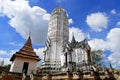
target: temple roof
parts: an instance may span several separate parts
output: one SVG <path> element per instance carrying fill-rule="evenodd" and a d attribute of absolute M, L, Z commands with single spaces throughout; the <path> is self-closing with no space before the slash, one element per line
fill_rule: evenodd
<path fill-rule="evenodd" d="M 71 48 L 75 48 L 78 42 L 76 41 L 74 36 L 73 34 L 71 42 L 67 45 Z"/>
<path fill-rule="evenodd" d="M 91 49 L 86 39 L 82 40 L 83 41 L 77 42 L 74 37 L 74 35 L 71 41 L 68 45 L 69 50 L 71 50 L 73 48 L 81 48 L 86 50 L 90 50 Z"/>
<path fill-rule="evenodd" d="M 27 58 L 34 59 L 38 61 L 40 60 L 39 56 L 37 56 L 32 47 L 31 39 L 29 35 L 28 39 L 24 45 L 19 51 L 14 54 L 13 55 L 10 60 L 11 61 L 15 61 L 13 60 L 17 57 L 16 56 Z"/>

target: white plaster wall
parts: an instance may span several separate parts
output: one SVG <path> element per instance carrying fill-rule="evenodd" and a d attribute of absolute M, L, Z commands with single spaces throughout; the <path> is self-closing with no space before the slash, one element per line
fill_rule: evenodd
<path fill-rule="evenodd" d="M 16 57 L 14 61 L 11 66 L 10 71 L 11 72 L 15 72 L 22 73 L 22 69 L 23 69 L 24 62 L 28 62 L 29 63 L 27 75 L 29 75 L 32 70 L 35 70 L 35 69 L 37 65 L 37 61 L 33 59 L 29 59 L 25 58 Z M 35 72 L 36 71 L 34 71 L 34 72 Z"/>
<path fill-rule="evenodd" d="M 62 63 L 58 63 L 62 61 L 61 60 L 60 56 L 62 56 L 60 54 L 61 50 L 60 52 L 61 48 L 59 45 L 61 43 L 57 42 L 52 42 L 51 44 L 52 46 L 50 48 L 51 51 L 49 53 L 50 57 L 49 55 L 50 59 L 50 62 L 55 64 L 59 64 L 60 65 Z"/>
<path fill-rule="evenodd" d="M 12 72 L 14 67 L 15 61 L 13 61 L 10 68 L 10 72 Z"/>
<path fill-rule="evenodd" d="M 65 57 L 63 53 L 60 57 L 61 59 L 61 66 L 63 66 L 65 62 Z"/>
<path fill-rule="evenodd" d="M 83 49 L 77 48 L 79 49 L 75 49 L 75 51 L 76 57 L 73 58 L 75 58 L 77 63 L 83 62 L 83 60 L 87 61 L 88 59 L 87 58 L 87 54 L 85 50 Z"/>

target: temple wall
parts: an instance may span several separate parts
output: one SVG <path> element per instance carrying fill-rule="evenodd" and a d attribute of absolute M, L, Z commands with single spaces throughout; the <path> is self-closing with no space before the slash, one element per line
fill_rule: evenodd
<path fill-rule="evenodd" d="M 33 77 L 27 76 L 24 78 L 23 78 L 22 74 L 16 73 L 9 73 L 11 72 L 6 73 L 1 76 L 0 75 L 0 80 L 120 80 L 120 75 L 118 74 L 108 75 L 106 74 L 97 76 L 94 74 L 95 75 L 87 74 L 80 74 L 80 72 L 71 72 L 67 71 L 69 72 L 61 72 L 49 74 L 34 74 Z"/>
<path fill-rule="evenodd" d="M 61 60 L 61 66 L 63 66 L 65 62 L 65 58 L 64 54 L 60 56 Z"/>
<path fill-rule="evenodd" d="M 28 76 L 30 74 L 32 70 L 36 70 L 35 69 L 35 68 L 37 65 L 37 61 L 32 59 L 22 58 L 19 57 L 15 58 L 15 59 L 11 66 L 10 71 L 11 72 L 15 72 L 22 73 L 22 69 L 23 69 L 24 62 L 28 62 L 29 64 L 27 74 Z M 34 71 L 34 72 L 35 72 L 36 71 Z"/>
<path fill-rule="evenodd" d="M 78 63 L 89 60 L 87 58 L 87 54 L 85 50 L 80 48 L 79 48 L 74 50 L 75 56 L 73 56 L 73 61 L 75 58 L 76 61 L 74 62 Z"/>

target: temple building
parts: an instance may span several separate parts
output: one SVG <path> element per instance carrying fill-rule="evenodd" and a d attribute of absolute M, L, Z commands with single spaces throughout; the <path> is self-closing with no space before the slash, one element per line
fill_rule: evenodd
<path fill-rule="evenodd" d="M 10 68 L 10 72 L 23 73 L 23 72 L 28 75 L 32 72 L 35 72 L 35 67 L 37 66 L 37 62 L 41 60 L 40 59 L 39 56 L 37 56 L 32 47 L 31 40 L 30 35 L 27 41 L 23 47 L 21 48 L 23 49 L 21 49 L 17 52 L 14 54 L 13 55 L 10 60 L 11 61 L 12 61 L 11 67 Z"/>
<path fill-rule="evenodd" d="M 44 59 L 42 64 L 39 68 L 38 66 L 38 70 L 36 71 L 37 62 L 41 59 L 37 56 L 32 47 L 30 35 L 28 38 L 28 39 L 24 45 L 19 51 L 12 55 L 10 61 L 12 61 L 11 68 L 10 66 L 10 71 L 8 71 L 9 69 L 5 67 L 1 67 L 0 65 L 0 80 L 120 80 L 120 70 L 117 70 L 113 69 L 111 64 L 110 63 L 110 68 L 100 66 L 92 61 L 92 56 L 91 49 L 86 39 L 79 41 L 76 40 L 74 34 L 73 34 L 71 42 L 69 39 L 69 24 L 67 15 L 64 9 L 63 9 L 59 6 L 52 11 L 48 27 L 48 34 L 44 51 Z"/>
<path fill-rule="evenodd" d="M 45 72 L 54 72 L 63 71 L 67 69 L 68 67 L 71 70 L 76 70 L 81 67 L 81 68 L 83 67 L 84 69 L 84 67 L 80 65 L 85 64 L 86 64 L 90 63 L 92 59 L 91 58 L 91 49 L 89 45 L 88 44 L 86 39 L 80 42 L 76 41 L 74 36 L 74 34 L 72 39 L 70 43 L 69 40 L 69 28 L 68 26 L 69 24 L 67 15 L 64 9 L 63 9 L 59 6 L 52 11 L 49 23 L 48 30 L 48 34 L 45 48 L 44 53 L 44 60 L 42 66 L 42 71 Z"/>

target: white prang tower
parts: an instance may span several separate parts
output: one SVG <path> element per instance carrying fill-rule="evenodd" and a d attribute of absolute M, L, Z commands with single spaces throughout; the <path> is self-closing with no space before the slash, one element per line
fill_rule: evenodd
<path fill-rule="evenodd" d="M 44 72 L 45 71 L 53 71 L 51 72 L 59 71 L 61 67 L 61 61 L 60 56 L 64 54 L 64 50 L 67 44 L 69 39 L 69 35 L 68 20 L 66 13 L 59 5 L 58 7 L 53 10 L 51 15 L 48 29 L 48 38 L 46 42 L 46 45 L 44 53 L 44 61 L 42 67 Z"/>

